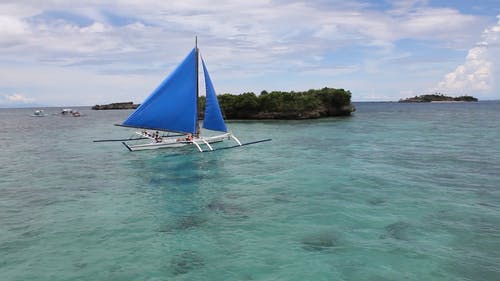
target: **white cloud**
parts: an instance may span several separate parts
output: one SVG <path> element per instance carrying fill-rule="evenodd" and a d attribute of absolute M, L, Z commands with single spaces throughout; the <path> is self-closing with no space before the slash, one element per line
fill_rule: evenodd
<path fill-rule="evenodd" d="M 8 48 L 22 43 L 27 34 L 29 36 L 29 26 L 19 19 L 14 17 L 0 14 L 0 47 Z"/>
<path fill-rule="evenodd" d="M 0 35 L 4 36 L 7 35 L 23 34 L 27 33 L 27 29 L 28 29 L 27 25 L 22 21 L 17 18 L 9 16 L 4 15 L 0 15 Z"/>
<path fill-rule="evenodd" d="M 429 2 L 426 0 L 391 0 L 392 10 L 391 8 L 390 12 L 398 14 L 403 14 L 417 7 L 426 5 Z"/>
<path fill-rule="evenodd" d="M 12 94 L 7 94 L 2 96 L 4 97 L 2 103 L 11 104 L 22 104 L 31 103 L 35 101 L 35 99 L 26 97 L 24 95 L 16 93 Z"/>
<path fill-rule="evenodd" d="M 500 32 L 500 19 L 497 24 L 484 30 L 482 34 L 482 41 L 478 42 L 475 47 L 469 50 L 465 60 L 464 64 L 460 65 L 452 72 L 447 74 L 444 78 L 438 85 L 436 90 L 444 93 L 463 94 L 468 94 L 473 95 L 477 92 L 493 95 L 495 76 L 499 74 L 495 72 L 494 65 L 500 62 L 498 58 L 498 47 Z"/>
<path fill-rule="evenodd" d="M 101 33 L 112 30 L 112 28 L 103 24 L 99 22 L 94 22 L 92 25 L 82 28 L 79 31 L 82 33 Z"/>
<path fill-rule="evenodd" d="M 193 45 L 195 35 L 199 35 L 199 42 L 213 76 L 239 88 L 218 83 L 218 90 L 234 92 L 272 90 L 265 82 L 259 82 L 259 78 L 273 76 L 284 85 L 292 83 L 286 79 L 291 75 L 320 76 L 319 81 L 331 81 L 329 86 L 348 87 L 352 85 L 335 85 L 335 78 L 342 75 L 359 75 L 351 81 L 374 79 L 363 83 L 367 88 L 374 88 L 378 81 L 375 76 L 384 70 L 387 59 L 398 55 L 397 44 L 401 39 L 424 40 L 430 44 L 452 45 L 461 48 L 470 47 L 471 36 L 482 21 L 480 17 L 464 14 L 455 9 L 430 7 L 427 0 L 409 0 L 393 1 L 392 8 L 382 10 L 372 7 L 368 2 L 334 1 L 303 1 L 281 0 L 228 1 L 192 0 L 177 1 L 138 0 L 117 0 L 106 3 L 95 0 L 72 1 L 50 0 L 25 0 L 0 3 L 0 73 L 7 73 L 13 80 L 3 79 L 6 87 L 36 96 L 37 100 L 55 102 L 58 94 L 61 102 L 67 103 L 90 104 L 104 99 L 97 95 L 108 94 L 115 87 L 140 90 L 139 81 L 144 82 L 148 75 L 166 74 Z M 64 96 L 71 89 L 86 89 L 90 87 L 96 95 Z M 348 56 L 336 57 L 336 50 L 358 49 L 361 56 Z M 113 100 L 129 99 L 135 92 L 127 90 L 113 93 Z M 59 83 L 48 83 L 36 77 L 46 77 Z M 298 80 L 306 90 L 313 83 Z M 140 79 L 132 79 L 129 73 L 136 73 Z M 116 18 L 127 19 L 117 25 Z M 372 78 L 361 76 L 369 71 Z M 122 79 L 109 74 L 121 74 Z M 353 82 L 354 87 L 360 82 Z M 40 71 L 51 73 L 34 73 Z"/>
<path fill-rule="evenodd" d="M 119 101 L 128 101 L 141 102 L 164 79 L 165 72 L 152 75 L 122 74 L 121 75 L 103 74 L 79 68 L 63 68 L 52 65 L 40 65 L 27 68 L 23 66 L 12 66 L 8 69 L 0 68 L 0 77 L 10 82 L 11 87 L 15 89 L 21 89 L 19 94 L 6 94 L 3 99 L 0 93 L 0 103 L 12 103 L 15 101 L 19 103 L 23 102 L 27 103 L 34 102 L 46 105 L 56 106 L 59 105 L 88 105 L 109 103 Z"/>
<path fill-rule="evenodd" d="M 405 13 L 396 15 L 349 5 L 340 5 L 337 9 L 325 8 L 321 1 L 317 3 L 294 1 L 289 3 L 260 0 L 235 3 L 231 1 L 218 2 L 216 6 L 210 1 L 186 1 L 163 3 L 155 1 L 140 2 L 121 0 L 113 4 L 89 6 L 94 1 L 66 4 L 60 1 L 49 1 L 45 4 L 31 3 L 41 11 L 45 9 L 67 9 L 85 16 L 94 23 L 88 26 L 78 26 L 72 23 L 57 19 L 38 22 L 28 22 L 26 17 L 13 18 L 21 28 L 30 32 L 32 36 L 26 36 L 25 44 L 31 48 L 41 48 L 46 51 L 62 51 L 95 55 L 108 55 L 110 51 L 127 49 L 138 50 L 137 46 L 144 46 L 141 40 L 146 38 L 147 42 L 168 49 L 177 41 L 181 33 L 190 38 L 196 34 L 205 39 L 211 40 L 215 39 L 250 47 L 264 53 L 286 44 L 290 54 L 304 52 L 325 52 L 326 47 L 344 46 L 348 44 L 368 44 L 385 48 L 395 41 L 404 38 L 433 38 L 433 40 L 449 40 L 451 34 L 461 32 L 477 19 L 472 16 L 462 15 L 458 11 L 450 9 L 424 7 L 420 0 L 397 2 L 397 7 L 418 5 L 418 9 L 405 9 Z M 126 31 L 134 31 L 129 27 L 113 27 L 102 14 L 101 10 L 108 8 L 124 17 L 134 18 L 141 27 L 141 33 L 134 34 Z M 324 40 L 330 44 L 303 44 L 316 38 Z"/>
<path fill-rule="evenodd" d="M 402 25 L 402 32 L 410 38 L 431 39 L 446 40 L 457 37 L 457 34 L 453 34 L 454 31 L 458 33 L 463 30 L 467 30 L 473 24 L 477 21 L 476 17 L 471 15 L 465 15 L 454 9 L 446 8 L 420 8 L 410 13 L 400 22 Z M 400 36 L 404 36 L 402 33 Z"/>

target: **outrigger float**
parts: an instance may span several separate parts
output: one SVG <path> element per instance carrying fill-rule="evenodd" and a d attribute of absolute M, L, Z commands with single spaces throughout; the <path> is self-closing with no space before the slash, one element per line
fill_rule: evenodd
<path fill-rule="evenodd" d="M 176 137 L 164 137 L 153 134 L 146 131 L 142 132 L 135 132 L 142 137 L 139 139 L 147 139 L 151 140 L 150 142 L 141 144 L 131 145 L 124 141 L 122 143 L 131 151 L 154 149 L 163 148 L 171 148 L 182 147 L 188 145 L 195 145 L 200 152 L 204 151 L 202 147 L 205 146 L 211 151 L 215 150 L 211 144 L 221 142 L 227 138 L 229 140 L 233 140 L 240 146 L 243 144 L 234 136 L 230 133 L 227 133 L 215 136 L 207 137 L 200 137 L 196 138 L 189 134 L 180 138 Z"/>

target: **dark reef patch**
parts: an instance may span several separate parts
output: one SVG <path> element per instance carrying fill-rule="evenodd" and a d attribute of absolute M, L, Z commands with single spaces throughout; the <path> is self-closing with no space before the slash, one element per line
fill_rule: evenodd
<path fill-rule="evenodd" d="M 381 198 L 372 198 L 367 201 L 370 205 L 371 205 L 375 206 L 383 204 L 387 201 Z"/>
<path fill-rule="evenodd" d="M 185 250 L 180 253 L 176 255 L 171 259 L 170 263 L 172 270 L 175 275 L 185 274 L 191 271 L 204 266 L 205 264 L 203 259 L 196 251 L 190 250 Z"/>
<path fill-rule="evenodd" d="M 191 216 L 184 217 L 179 220 L 176 225 L 176 229 L 183 230 L 184 230 L 201 226 L 203 224 L 209 220 L 207 218 L 196 215 L 189 215 Z"/>
<path fill-rule="evenodd" d="M 159 232 L 168 233 L 173 233 L 177 231 L 187 230 L 193 228 L 199 227 L 208 221 L 209 220 L 205 217 L 197 215 L 190 215 L 188 216 L 182 217 L 173 223 L 171 224 L 167 224 L 163 226 L 160 227 Z"/>
<path fill-rule="evenodd" d="M 302 248 L 308 251 L 321 251 L 329 249 L 334 247 L 338 245 L 338 238 L 336 234 L 332 232 L 318 232 L 320 233 L 311 234 L 305 237 L 301 240 Z"/>
<path fill-rule="evenodd" d="M 233 204 L 229 204 L 224 202 L 218 201 L 213 201 L 206 205 L 208 210 L 213 211 L 211 212 L 221 213 L 228 216 L 240 219 L 244 219 L 249 217 L 248 216 L 243 208 Z"/>
<path fill-rule="evenodd" d="M 385 232 L 380 238 L 384 239 L 387 238 L 391 238 L 399 240 L 409 240 L 408 235 L 408 230 L 411 225 L 408 223 L 403 221 L 399 221 L 395 223 L 393 223 L 388 225 L 384 228 Z"/>

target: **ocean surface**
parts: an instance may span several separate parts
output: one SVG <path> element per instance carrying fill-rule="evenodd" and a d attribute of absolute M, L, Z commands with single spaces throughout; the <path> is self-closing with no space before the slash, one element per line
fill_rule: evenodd
<path fill-rule="evenodd" d="M 93 143 L 99 139 L 129 138 L 134 130 L 113 126 L 124 120 L 132 111 L 93 111 L 88 108 L 77 108 L 84 115 L 78 118 L 55 116 L 41 118 L 29 117 L 35 109 L 0 109 L 0 281 L 39 280 L 316 280 L 454 280 L 500 280 L 500 102 L 402 104 L 396 103 L 356 103 L 357 110 L 352 117 L 297 121 L 230 121 L 227 126 L 244 143 L 272 137 L 270 142 L 200 154 L 195 149 L 130 152 L 119 142 Z M 46 113 L 57 113 L 61 108 L 45 108 Z"/>

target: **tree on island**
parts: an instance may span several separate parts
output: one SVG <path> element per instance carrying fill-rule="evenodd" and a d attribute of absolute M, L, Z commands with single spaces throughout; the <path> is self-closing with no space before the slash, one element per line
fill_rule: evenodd
<path fill-rule="evenodd" d="M 472 96 L 464 95 L 465 96 L 454 97 L 446 96 L 441 93 L 436 92 L 435 94 L 429 94 L 412 97 L 413 98 L 400 99 L 399 102 L 425 102 L 442 101 L 440 102 L 446 101 L 450 102 L 455 101 L 476 102 L 478 101 L 478 99 Z"/>
<path fill-rule="evenodd" d="M 218 96 L 219 102 L 226 119 L 293 119 L 316 118 L 330 116 L 343 116 L 350 115 L 354 108 L 351 104 L 351 92 L 343 89 L 326 88 L 316 90 L 312 89 L 304 92 L 262 91 L 258 96 L 251 92 L 244 93 L 240 95 L 225 94 Z M 199 111 L 202 115 L 205 105 L 205 97 L 200 97 Z"/>
<path fill-rule="evenodd" d="M 223 112 L 225 118 L 230 119 L 300 119 L 315 118 L 333 116 L 349 116 L 355 109 L 351 102 L 351 92 L 343 89 L 326 88 L 317 90 L 313 89 L 304 92 L 262 91 L 258 96 L 251 92 L 244 93 L 240 95 L 225 94 L 218 96 L 218 100 Z M 106 105 L 96 105 L 91 108 L 97 110 L 112 109 L 134 109 L 139 106 L 130 102 L 125 102 L 121 103 L 114 103 Z M 199 99 L 198 107 L 199 117 L 203 117 L 206 99 L 203 95 Z"/>

